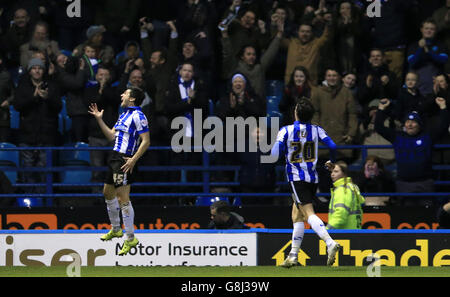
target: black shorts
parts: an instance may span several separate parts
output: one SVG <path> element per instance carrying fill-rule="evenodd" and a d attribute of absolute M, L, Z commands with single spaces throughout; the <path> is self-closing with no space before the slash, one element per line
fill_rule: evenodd
<path fill-rule="evenodd" d="M 113 151 L 112 155 L 108 163 L 109 170 L 106 176 L 105 184 L 114 185 L 115 189 L 122 186 L 131 185 L 134 181 L 135 177 L 137 174 L 137 165 L 134 166 L 132 174 L 129 172 L 125 174 L 121 168 L 126 162 L 124 157 L 128 157 L 124 154 Z"/>
<path fill-rule="evenodd" d="M 291 189 L 293 196 L 294 202 L 298 205 L 305 205 L 313 202 L 313 199 L 316 195 L 318 184 L 314 183 L 310 183 L 303 181 L 294 181 L 290 182 Z"/>

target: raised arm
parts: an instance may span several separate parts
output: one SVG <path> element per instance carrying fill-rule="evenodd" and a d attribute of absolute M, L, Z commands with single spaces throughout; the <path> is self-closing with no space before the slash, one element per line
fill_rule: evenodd
<path fill-rule="evenodd" d="M 269 46 L 262 56 L 261 59 L 261 65 L 265 72 L 268 69 L 273 61 L 279 50 L 281 41 L 283 35 L 284 29 L 284 25 L 282 22 L 278 22 L 277 25 L 277 30 L 278 30 L 276 35 L 271 42 Z"/>
<path fill-rule="evenodd" d="M 448 133 L 449 121 L 449 115 L 445 99 L 441 97 L 437 97 L 435 100 L 436 103 L 439 107 L 439 117 L 440 119 L 438 127 L 434 127 L 431 131 L 431 137 L 433 142 L 437 141 L 438 139 L 442 137 L 444 133 Z"/>
<path fill-rule="evenodd" d="M 96 103 L 92 103 L 89 107 L 89 113 L 94 116 L 102 131 L 106 138 L 110 141 L 114 141 L 115 139 L 115 129 L 113 128 L 109 128 L 103 120 L 102 118 L 103 116 L 104 110 L 99 111 Z"/>
<path fill-rule="evenodd" d="M 378 109 L 375 120 L 375 129 L 378 134 L 379 134 L 387 140 L 392 143 L 395 141 L 396 135 L 395 130 L 388 128 L 384 126 L 384 123 L 387 117 L 386 110 L 385 112 L 386 108 L 390 105 L 390 100 L 386 99 L 382 99 L 379 104 Z"/>

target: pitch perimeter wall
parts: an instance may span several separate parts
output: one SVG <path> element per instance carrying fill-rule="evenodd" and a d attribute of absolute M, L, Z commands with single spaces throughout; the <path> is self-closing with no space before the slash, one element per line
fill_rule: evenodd
<path fill-rule="evenodd" d="M 239 266 L 280 265 L 289 251 L 291 242 L 291 229 L 258 229 L 217 231 L 199 229 L 201 230 L 135 230 L 140 243 L 125 256 L 118 256 L 124 239 L 117 239 L 107 242 L 102 242 L 98 238 L 108 230 L 0 230 L 0 266 L 47 266 L 68 265 L 78 260 L 81 266 L 173 266 L 184 265 L 205 266 L 209 265 L 226 266 Z M 336 260 L 335 266 L 363 266 L 370 265 L 403 266 L 450 266 L 450 230 L 446 229 L 436 230 L 330 230 L 331 236 L 343 246 Z M 327 256 L 325 245 L 312 230 L 306 230 L 298 261 L 305 266 L 325 265 Z M 377 260 L 370 260 L 370 256 Z"/>

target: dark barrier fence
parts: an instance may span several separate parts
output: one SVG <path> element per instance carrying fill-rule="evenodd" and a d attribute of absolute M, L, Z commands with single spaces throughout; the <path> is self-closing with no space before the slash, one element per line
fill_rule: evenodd
<path fill-rule="evenodd" d="M 111 147 L 90 147 L 86 145 L 81 147 L 26 147 L 4 146 L 0 147 L 0 152 L 13 152 L 29 150 L 42 150 L 46 152 L 46 167 L 22 167 L 19 161 L 16 165 L 10 163 L 5 166 L 5 162 L 0 160 L 0 170 L 7 173 L 16 172 L 38 172 L 45 173 L 45 183 L 13 183 L 14 187 L 25 193 L 0 194 L 0 198 L 28 197 L 33 198 L 47 198 L 46 206 L 52 205 L 52 198 L 80 197 L 101 197 L 103 194 L 79 193 L 59 193 L 54 189 L 69 188 L 75 188 L 82 189 L 88 187 L 102 186 L 102 183 L 82 182 L 55 182 L 53 173 L 106 171 L 108 167 L 94 167 L 87 164 L 81 166 L 75 163 L 69 166 L 54 165 L 55 155 L 72 151 L 76 153 L 103 150 L 110 151 Z M 279 197 L 290 196 L 290 193 L 210 193 L 211 187 L 222 186 L 240 186 L 237 177 L 241 166 L 217 166 L 211 165 L 211 154 L 203 150 L 202 155 L 201 165 L 195 166 L 180 165 L 172 166 L 139 166 L 139 171 L 168 172 L 179 172 L 181 177 L 179 181 L 173 182 L 140 182 L 133 184 L 133 187 L 186 187 L 193 186 L 202 188 L 202 192 L 168 193 L 132 193 L 131 197 L 141 198 L 164 197 L 206 197 L 210 196 L 257 197 Z M 350 164 L 349 169 L 355 171 L 361 169 L 368 154 L 368 149 L 392 149 L 392 145 L 348 145 L 346 146 L 338 146 L 338 150 L 345 149 L 357 149 L 361 151 L 361 162 Z M 364 196 L 417 197 L 441 197 L 450 196 L 446 191 L 439 193 L 363 193 Z M 229 171 L 234 172 L 234 182 L 212 182 L 210 174 L 219 171 Z M 202 182 L 190 182 L 185 179 L 187 171 L 194 171 L 201 172 Z M 432 166 L 434 171 L 445 171 L 450 170 L 450 165 L 437 164 Z M 149 147 L 149 151 L 171 151 L 173 147 L 161 146 Z M 46 189 L 40 193 L 26 193 L 30 187 L 39 187 Z M 450 145 L 434 145 L 435 150 L 445 150 L 450 149 Z M 450 180 L 436 180 L 435 185 L 450 185 Z M 318 193 L 318 196 L 328 197 L 330 193 Z M 395 171 L 395 163 L 387 168 Z M 285 185 L 285 181 L 278 181 L 276 185 Z M 284 166 L 277 165 L 277 170 L 283 170 Z M 322 145 L 319 149 L 326 149 Z"/>

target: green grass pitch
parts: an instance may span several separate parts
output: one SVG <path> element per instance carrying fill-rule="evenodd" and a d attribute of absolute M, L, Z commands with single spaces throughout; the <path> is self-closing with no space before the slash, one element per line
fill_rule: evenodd
<path fill-rule="evenodd" d="M 129 267 L 89 267 L 81 266 L 80 273 L 80 277 L 367 277 L 367 267 L 352 267 L 348 266 L 334 267 L 320 266 L 294 267 L 289 269 L 273 266 L 251 266 L 229 267 L 185 267 L 181 266 Z M 394 267 L 380 266 L 380 277 L 450 277 L 450 267 Z M 56 267 L 3 267 L 0 267 L 0 277 L 67 277 L 66 271 L 66 267 L 62 266 Z"/>

